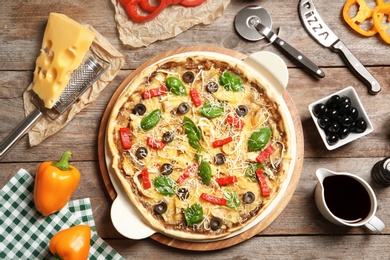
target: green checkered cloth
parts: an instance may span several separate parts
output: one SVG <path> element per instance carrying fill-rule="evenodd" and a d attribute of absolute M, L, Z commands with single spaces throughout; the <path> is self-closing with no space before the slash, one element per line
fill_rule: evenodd
<path fill-rule="evenodd" d="M 110 246 L 102 239 L 97 234 L 90 202 L 89 198 L 71 201 L 62 209 L 58 212 L 45 217 L 36 210 L 33 198 L 34 178 L 25 170 L 21 169 L 16 174 L 0 191 L 1 198 L 0 209 L 0 259 L 54 259 L 49 249 L 49 240 L 59 231 L 75 225 L 83 224 L 91 226 L 91 247 L 89 253 L 89 259 L 124 259 Z"/>

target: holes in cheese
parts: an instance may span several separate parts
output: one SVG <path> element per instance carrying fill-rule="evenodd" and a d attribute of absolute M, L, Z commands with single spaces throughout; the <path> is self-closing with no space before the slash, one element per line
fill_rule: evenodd
<path fill-rule="evenodd" d="M 69 82 L 71 73 L 79 67 L 86 53 L 89 49 L 95 37 L 93 32 L 63 14 L 55 13 L 50 13 L 43 39 L 40 54 L 36 61 L 36 67 L 34 71 L 33 90 L 43 101 L 46 108 L 52 108 L 59 98 Z"/>

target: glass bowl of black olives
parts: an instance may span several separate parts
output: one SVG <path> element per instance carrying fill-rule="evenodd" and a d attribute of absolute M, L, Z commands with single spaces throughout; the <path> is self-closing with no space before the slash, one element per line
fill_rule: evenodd
<path fill-rule="evenodd" d="M 328 150 L 333 150 L 370 133 L 373 131 L 373 127 L 355 90 L 353 87 L 348 87 L 339 91 L 313 103 L 308 107 L 313 120 L 321 136 L 324 143 Z"/>

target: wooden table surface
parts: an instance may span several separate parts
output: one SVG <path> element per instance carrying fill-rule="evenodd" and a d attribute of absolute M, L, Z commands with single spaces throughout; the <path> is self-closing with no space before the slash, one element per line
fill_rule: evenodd
<path fill-rule="evenodd" d="M 309 258 L 388 258 L 390 251 L 388 244 L 390 237 L 390 190 L 375 183 L 370 174 L 372 166 L 378 161 L 390 155 L 390 47 L 377 36 L 367 38 L 359 36 L 346 25 L 341 14 L 344 2 L 340 0 L 314 0 L 315 6 L 328 26 L 338 35 L 351 51 L 381 84 L 382 90 L 378 95 L 370 95 L 363 83 L 352 74 L 338 54 L 317 44 L 303 28 L 297 13 L 298 1 L 244 1 L 232 0 L 222 16 L 209 25 L 198 25 L 172 39 L 157 42 L 145 48 L 133 49 L 123 45 L 119 39 L 114 18 L 114 7 L 110 1 L 52 1 L 32 0 L 26 1 L 16 0 L 2 2 L 0 9 L 0 106 L 0 141 L 24 118 L 22 94 L 31 81 L 49 12 L 61 12 L 82 23 L 89 23 L 113 44 L 125 57 L 126 63 L 112 83 L 104 90 L 96 101 L 85 109 L 61 131 L 37 146 L 29 147 L 27 135 L 21 139 L 0 162 L 0 187 L 4 186 L 20 168 L 24 168 L 33 175 L 41 161 L 58 159 L 66 148 L 73 151 L 72 163 L 79 168 L 82 174 L 81 181 L 72 199 L 90 197 L 98 234 L 127 259 L 160 259 L 169 258 L 192 259 L 196 258 L 217 259 L 281 258 L 286 259 Z M 288 91 L 298 111 L 302 123 L 304 140 L 304 160 L 300 180 L 290 202 L 278 218 L 259 234 L 237 245 L 219 250 L 203 252 L 176 249 L 150 239 L 136 241 L 124 238 L 114 229 L 110 219 L 111 198 L 108 194 L 101 176 L 98 157 L 98 134 L 101 120 L 106 107 L 116 89 L 130 73 L 149 59 L 170 49 L 192 45 L 207 45 L 224 47 L 247 55 L 261 50 L 265 50 L 279 54 L 288 66 L 289 76 Z M 377 216 L 387 225 L 381 234 L 374 234 L 365 228 L 348 228 L 331 224 L 319 213 L 314 202 L 313 193 L 316 183 L 315 171 L 320 167 L 357 174 L 371 184 L 378 198 Z M 307 106 L 314 101 L 349 86 L 354 86 L 374 126 L 374 132 L 335 151 L 328 151 L 323 144 L 310 116 Z M 274 29 L 280 28 L 279 36 L 302 52 L 323 69 L 326 75 L 324 79 L 317 79 L 307 74 L 266 41 L 248 42 L 238 37 L 233 27 L 234 16 L 241 8 L 252 4 L 262 5 L 272 16 Z"/>

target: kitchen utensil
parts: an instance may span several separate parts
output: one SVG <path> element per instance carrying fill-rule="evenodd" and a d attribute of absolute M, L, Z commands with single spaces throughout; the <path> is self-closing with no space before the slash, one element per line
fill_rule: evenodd
<path fill-rule="evenodd" d="M 279 38 L 276 34 L 272 32 L 271 28 L 272 26 L 272 22 L 270 14 L 263 8 L 255 5 L 251 5 L 244 8 L 238 12 L 235 18 L 235 27 L 237 32 L 245 39 L 252 41 L 257 41 L 262 39 L 265 37 L 268 41 L 276 46 L 286 54 L 291 59 L 295 62 L 301 65 L 308 71 L 314 75 L 322 78 L 326 75 L 319 67 L 306 57 L 300 52 L 283 40 Z"/>
<path fill-rule="evenodd" d="M 381 89 L 380 85 L 378 82 L 367 70 L 341 41 L 330 29 L 321 18 L 313 4 L 312 0 L 300 0 L 299 4 L 298 9 L 299 16 L 305 28 L 310 35 L 323 46 L 329 48 L 333 51 L 338 52 L 340 56 L 344 59 L 346 63 L 353 73 L 355 73 L 367 86 L 370 94 L 377 94 Z"/>
<path fill-rule="evenodd" d="M 54 120 L 63 113 L 103 74 L 109 65 L 106 61 L 106 66 L 102 66 L 92 55 L 72 73 L 70 81 L 64 90 L 59 99 L 51 109 L 44 108 L 42 100 L 41 101 L 37 95 L 32 95 L 32 101 L 36 107 L 3 141 L 0 145 L 0 160 L 4 156 L 9 149 L 31 128 L 44 113 L 49 117 Z"/>

